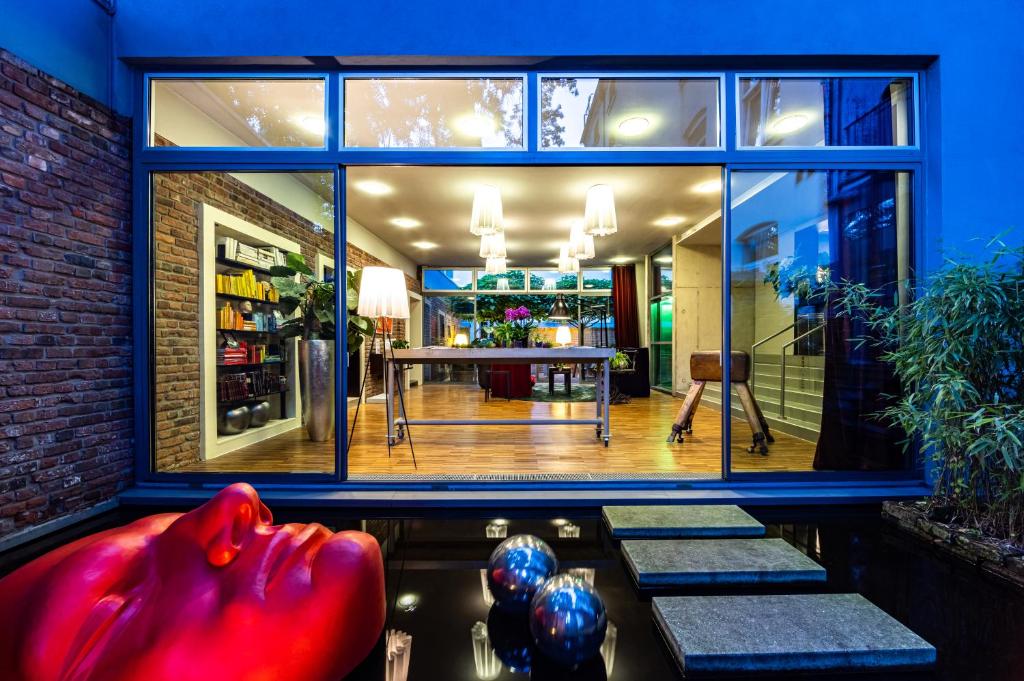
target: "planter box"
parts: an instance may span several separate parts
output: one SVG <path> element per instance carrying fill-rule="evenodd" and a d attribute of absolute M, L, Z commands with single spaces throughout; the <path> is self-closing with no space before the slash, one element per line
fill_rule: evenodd
<path fill-rule="evenodd" d="M 1024 551 L 1005 542 L 983 535 L 975 530 L 967 529 L 929 519 L 925 502 L 897 502 L 889 501 L 883 503 L 882 513 L 885 519 L 945 552 L 953 555 L 989 573 L 1010 581 L 1024 588 Z"/>

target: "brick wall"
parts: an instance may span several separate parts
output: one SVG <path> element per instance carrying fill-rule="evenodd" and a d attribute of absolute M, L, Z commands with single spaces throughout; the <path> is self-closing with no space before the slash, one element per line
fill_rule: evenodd
<path fill-rule="evenodd" d="M 104 106 L 0 49 L 0 536 L 107 501 L 130 482 L 132 474 L 132 403 L 131 384 L 129 127 Z"/>
<path fill-rule="evenodd" d="M 171 470 L 198 460 L 201 416 L 199 408 L 200 345 L 199 336 L 199 206 L 205 203 L 298 242 L 308 263 L 314 263 L 317 251 L 331 257 L 333 253 L 333 234 L 317 228 L 308 220 L 225 173 L 195 172 L 191 173 L 160 173 L 154 180 L 154 229 L 155 251 L 154 263 L 156 394 L 155 436 L 157 468 L 162 471 Z M 347 251 L 350 266 L 385 265 L 382 261 L 349 244 Z M 418 284 L 409 278 L 409 284 L 419 290 Z"/>

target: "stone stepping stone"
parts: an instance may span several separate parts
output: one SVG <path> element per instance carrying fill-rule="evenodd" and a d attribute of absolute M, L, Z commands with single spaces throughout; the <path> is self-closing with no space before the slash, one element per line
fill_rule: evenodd
<path fill-rule="evenodd" d="M 603 506 L 602 513 L 604 520 L 613 538 L 685 538 L 708 537 L 762 537 L 765 533 L 765 527 L 737 506 L 731 505 L 648 505 L 644 506 Z"/>
<path fill-rule="evenodd" d="M 819 594 L 815 595 L 779 595 L 662 597 L 652 599 L 654 618 L 680 668 L 687 677 L 722 674 L 875 671 L 922 668 L 934 665 L 936 658 L 935 648 L 858 594 Z"/>
<path fill-rule="evenodd" d="M 768 539 L 751 539 L 643 540 L 626 540 L 622 542 L 622 552 L 638 587 L 721 585 L 799 584 L 822 583 L 826 581 L 826 570 L 783 539 L 776 538 Z"/>

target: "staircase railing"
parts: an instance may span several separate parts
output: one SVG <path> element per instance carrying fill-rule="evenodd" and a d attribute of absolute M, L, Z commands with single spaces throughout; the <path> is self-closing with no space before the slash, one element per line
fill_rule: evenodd
<path fill-rule="evenodd" d="M 785 419 L 786 373 L 786 349 L 790 346 L 819 331 L 823 331 L 827 325 L 823 321 L 821 324 L 807 331 L 784 344 L 781 349 L 780 370 L 780 387 L 779 414 L 781 419 Z M 826 335 L 822 332 L 822 352 L 824 353 L 826 339 Z"/>
<path fill-rule="evenodd" d="M 751 347 L 751 367 L 750 384 L 752 393 L 755 389 L 756 377 L 756 354 L 757 348 L 787 331 L 795 327 L 795 322 L 794 322 L 774 333 L 754 343 Z"/>

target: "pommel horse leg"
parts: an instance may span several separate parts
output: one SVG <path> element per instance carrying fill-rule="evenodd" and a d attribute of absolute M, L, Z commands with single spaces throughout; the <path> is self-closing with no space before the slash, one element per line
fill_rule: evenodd
<path fill-rule="evenodd" d="M 706 382 L 701 380 L 693 380 L 685 398 L 684 403 L 677 416 L 667 440 L 668 444 L 677 441 L 681 443 L 684 442 L 683 433 L 692 434 L 692 424 L 693 416 L 699 404 Z"/>

